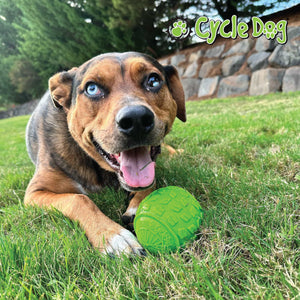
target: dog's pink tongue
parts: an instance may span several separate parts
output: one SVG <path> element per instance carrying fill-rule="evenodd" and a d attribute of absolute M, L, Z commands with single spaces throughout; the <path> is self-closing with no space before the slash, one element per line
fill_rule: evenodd
<path fill-rule="evenodd" d="M 155 164 L 152 160 L 150 156 L 150 151 L 145 147 L 136 148 L 131 150 L 125 151 L 120 153 L 119 161 L 120 165 L 120 169 L 123 173 L 123 177 L 127 185 L 131 187 L 145 187 L 149 186 L 153 183 L 155 175 Z"/>

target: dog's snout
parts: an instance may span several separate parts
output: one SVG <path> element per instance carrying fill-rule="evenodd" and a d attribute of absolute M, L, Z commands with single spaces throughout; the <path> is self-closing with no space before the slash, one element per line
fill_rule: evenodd
<path fill-rule="evenodd" d="M 143 137 L 144 136 L 151 132 L 154 127 L 154 115 L 152 111 L 146 107 L 141 105 L 142 106 L 128 106 L 124 107 L 117 113 L 116 120 L 117 125 L 120 131 L 126 135 L 129 136 Z"/>

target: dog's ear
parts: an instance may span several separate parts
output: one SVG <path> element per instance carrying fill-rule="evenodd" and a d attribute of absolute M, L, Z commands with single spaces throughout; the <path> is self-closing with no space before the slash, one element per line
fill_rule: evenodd
<path fill-rule="evenodd" d="M 69 109 L 70 105 L 71 105 L 72 91 L 73 80 L 76 72 L 77 68 L 72 68 L 72 69 L 68 71 L 64 71 L 56 74 L 49 79 L 49 87 L 51 98 L 55 107 Z"/>
<path fill-rule="evenodd" d="M 176 68 L 170 65 L 171 66 L 165 66 L 164 68 L 167 79 L 168 86 L 171 93 L 177 105 L 177 116 L 182 122 L 186 122 L 186 117 L 185 100 L 184 91 L 177 71 Z"/>

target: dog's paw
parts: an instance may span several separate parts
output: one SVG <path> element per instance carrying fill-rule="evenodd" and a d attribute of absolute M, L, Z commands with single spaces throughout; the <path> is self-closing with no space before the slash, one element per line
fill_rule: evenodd
<path fill-rule="evenodd" d="M 103 238 L 105 235 L 105 241 L 103 241 L 103 245 L 100 250 L 103 253 L 110 255 L 115 255 L 119 256 L 124 254 L 127 255 L 136 254 L 134 255 L 142 256 L 146 255 L 146 253 L 142 246 L 138 242 L 136 237 L 129 231 L 123 228 L 117 233 L 113 234 L 110 233 L 112 232 L 104 232 L 103 234 Z"/>
<path fill-rule="evenodd" d="M 122 216 L 122 221 L 126 228 L 130 231 L 134 233 L 134 228 L 133 224 L 135 216 L 137 209 L 138 208 L 129 208 Z"/>

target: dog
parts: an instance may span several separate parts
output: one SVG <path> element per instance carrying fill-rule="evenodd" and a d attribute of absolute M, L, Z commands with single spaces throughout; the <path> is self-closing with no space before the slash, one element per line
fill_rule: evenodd
<path fill-rule="evenodd" d="M 123 188 L 134 194 L 122 219 L 125 225 L 132 221 L 140 202 L 155 189 L 155 161 L 160 151 L 160 146 L 164 138 L 170 131 L 176 116 L 185 123 L 186 115 L 184 93 L 176 68 L 172 66 L 163 66 L 153 58 L 144 54 L 133 52 L 107 53 L 95 57 L 76 68 L 58 73 L 49 79 L 49 91 L 40 101 L 28 123 L 26 131 L 26 142 L 29 155 L 36 167 L 35 173 L 26 190 L 24 201 L 26 205 L 36 205 L 43 208 L 57 209 L 70 219 L 78 221 L 92 246 L 104 253 L 113 255 L 128 254 L 144 255 L 145 251 L 131 232 L 104 215 L 101 211 L 87 195 L 88 192 L 97 192 L 104 186 L 117 180 Z"/>

